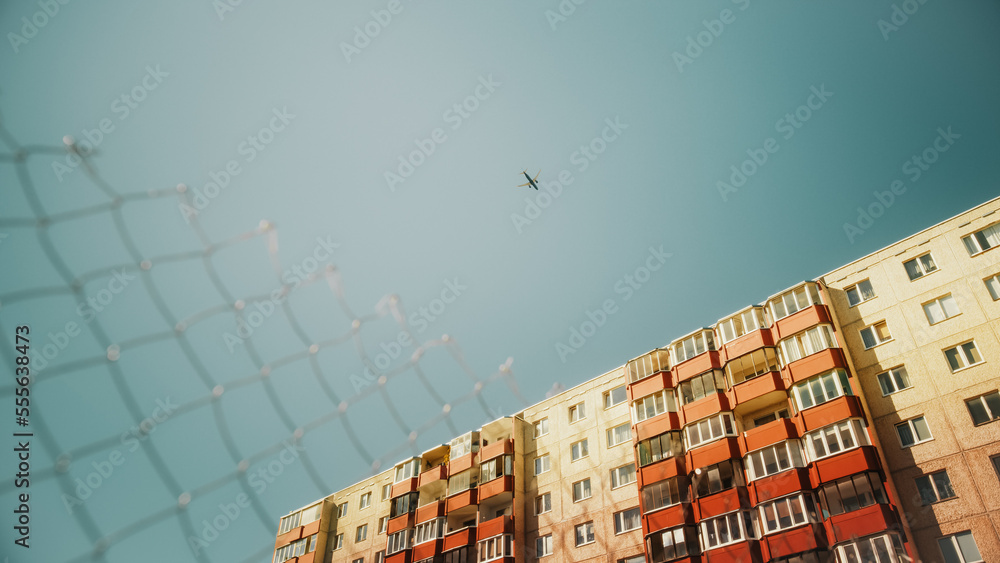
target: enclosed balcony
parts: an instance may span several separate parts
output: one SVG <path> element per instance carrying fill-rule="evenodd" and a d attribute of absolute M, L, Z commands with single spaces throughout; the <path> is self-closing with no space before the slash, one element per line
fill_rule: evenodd
<path fill-rule="evenodd" d="M 752 306 L 719 321 L 716 326 L 716 333 L 728 357 L 732 357 L 746 353 L 767 344 L 764 343 L 770 340 L 771 335 L 768 329 L 771 325 L 770 319 L 766 307 Z"/>
<path fill-rule="evenodd" d="M 626 365 L 625 370 L 630 384 L 640 381 L 657 373 L 665 372 L 670 369 L 669 357 L 669 353 L 668 349 L 662 349 L 658 348 L 646 354 L 630 361 Z"/>
<path fill-rule="evenodd" d="M 773 322 L 777 324 L 801 311 L 805 310 L 815 305 L 823 304 L 820 287 L 816 282 L 803 282 L 798 285 L 768 299 L 767 303 Z"/>
<path fill-rule="evenodd" d="M 506 508 L 498 507 L 499 515 L 494 512 L 492 516 L 487 519 L 481 519 L 477 527 L 477 540 L 481 540 L 497 536 L 497 535 L 513 533 L 514 529 L 512 516 L 510 514 L 511 507 L 508 504 Z"/>
<path fill-rule="evenodd" d="M 442 550 L 446 552 L 457 549 L 476 545 L 477 541 L 477 529 L 475 525 L 458 528 L 447 533 L 444 539 Z"/>
<path fill-rule="evenodd" d="M 798 429 L 788 417 L 788 410 L 787 401 L 780 403 L 776 403 L 772 406 L 771 414 L 761 416 L 751 415 L 744 418 L 744 428 L 749 428 L 743 432 L 743 453 L 760 449 L 788 439 L 794 439 L 799 437 Z"/>
<path fill-rule="evenodd" d="M 514 492 L 513 456 L 508 454 L 497 457 L 483 463 L 480 468 L 479 499 L 480 505 L 489 501 L 494 502 L 493 497 L 502 496 L 509 498 Z"/>
<path fill-rule="evenodd" d="M 480 448 L 480 433 L 477 431 L 472 431 L 456 438 L 451 441 L 448 459 L 448 470 L 449 475 L 454 475 L 460 473 L 473 467 Z"/>
<path fill-rule="evenodd" d="M 457 511 L 465 507 L 476 505 L 478 502 L 478 481 L 480 472 L 479 468 L 474 468 L 449 476 L 448 483 L 447 512 Z"/>

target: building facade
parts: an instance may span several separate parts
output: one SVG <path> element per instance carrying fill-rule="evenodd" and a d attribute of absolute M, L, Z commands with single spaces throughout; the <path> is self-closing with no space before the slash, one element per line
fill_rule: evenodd
<path fill-rule="evenodd" d="M 797 285 L 629 361 L 621 367 L 507 417 L 495 421 L 281 518 L 273 562 L 326 563 L 513 563 L 586 561 L 623 563 L 704 562 L 785 563 L 942 561 L 949 563 L 1000 561 L 1000 424 L 1000 377 L 989 365 L 1000 360 L 1000 256 L 989 251 L 1000 244 L 1000 200 L 993 200 L 821 277 Z"/>

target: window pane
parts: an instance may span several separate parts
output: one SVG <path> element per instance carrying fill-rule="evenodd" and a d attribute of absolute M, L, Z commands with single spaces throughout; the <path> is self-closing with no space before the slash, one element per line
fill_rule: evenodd
<path fill-rule="evenodd" d="M 971 532 L 963 532 L 955 536 L 960 550 L 966 562 L 982 561 L 982 557 L 979 551 Z"/>
<path fill-rule="evenodd" d="M 952 295 L 948 295 L 941 299 L 941 303 L 946 317 L 950 318 L 959 314 L 960 312 L 957 302 Z"/>
<path fill-rule="evenodd" d="M 995 276 L 985 280 L 986 285 L 993 300 L 1000 300 L 1000 277 Z"/>
<path fill-rule="evenodd" d="M 936 270 L 937 268 L 931 255 L 929 253 L 918 258 L 923 268 L 924 272 L 929 273 Z"/>
<path fill-rule="evenodd" d="M 944 499 L 950 498 L 955 496 L 955 494 L 946 471 L 942 471 L 931 475 L 931 476 L 938 493 L 939 498 Z"/>
<path fill-rule="evenodd" d="M 992 419 L 1000 418 L 1000 393 L 992 393 L 985 396 L 984 399 L 988 407 Z"/>
<path fill-rule="evenodd" d="M 901 441 L 902 445 L 905 446 L 912 445 L 915 441 L 913 433 L 909 424 L 904 423 L 896 426 L 896 429 Z"/>
<path fill-rule="evenodd" d="M 965 402 L 975 425 L 983 424 L 989 421 L 990 417 L 983 402 L 979 397 Z"/>
<path fill-rule="evenodd" d="M 865 348 L 870 348 L 876 345 L 875 337 L 871 328 L 868 328 L 861 330 L 860 334 L 861 334 Z"/>
<path fill-rule="evenodd" d="M 905 263 L 904 264 L 908 276 L 911 281 L 916 279 L 923 275 L 918 265 L 916 260 L 912 260 Z"/>
<path fill-rule="evenodd" d="M 950 366 L 951 370 L 955 371 L 961 368 L 962 364 L 959 358 L 959 353 L 957 348 L 953 348 L 945 351 L 945 354 Z"/>
<path fill-rule="evenodd" d="M 940 322 L 945 319 L 944 313 L 941 307 L 937 301 L 926 303 L 923 307 L 925 314 L 930 324 L 934 324 Z"/>
<path fill-rule="evenodd" d="M 924 417 L 920 417 L 913 420 L 914 429 L 915 429 L 917 439 L 921 441 L 926 440 L 931 438 L 931 434 L 928 426 Z"/>
<path fill-rule="evenodd" d="M 970 342 L 960 346 L 965 353 L 965 357 L 968 361 L 969 364 L 977 363 L 981 361 L 981 358 L 976 347 L 974 342 Z"/>

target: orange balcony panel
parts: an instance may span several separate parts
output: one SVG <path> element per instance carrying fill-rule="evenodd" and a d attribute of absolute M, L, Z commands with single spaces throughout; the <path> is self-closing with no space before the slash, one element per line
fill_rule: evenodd
<path fill-rule="evenodd" d="M 307 537 L 314 534 L 318 533 L 320 526 L 320 520 L 317 520 L 302 527 L 302 537 Z"/>
<path fill-rule="evenodd" d="M 832 543 L 837 543 L 886 531 L 900 527 L 894 510 L 891 505 L 881 504 L 876 504 L 861 509 L 831 517 L 825 524 Z"/>
<path fill-rule="evenodd" d="M 781 497 L 797 492 L 814 488 L 810 478 L 810 471 L 805 468 L 795 468 L 771 476 L 756 480 L 749 484 L 752 498 L 758 503 Z"/>
<path fill-rule="evenodd" d="M 640 441 L 674 430 L 680 430 L 681 426 L 678 414 L 673 412 L 668 412 L 643 421 L 635 425 L 634 433 L 636 441 Z"/>
<path fill-rule="evenodd" d="M 860 400 L 857 396 L 843 396 L 800 412 L 799 419 L 804 433 L 850 418 L 864 418 L 863 410 Z"/>
<path fill-rule="evenodd" d="M 695 501 L 696 517 L 700 520 L 711 518 L 737 510 L 741 508 L 749 508 L 750 506 L 748 494 L 746 489 L 742 487 L 735 487 L 730 489 L 713 494 Z"/>
<path fill-rule="evenodd" d="M 740 459 L 742 455 L 739 444 L 739 439 L 735 437 L 730 437 L 717 440 L 707 445 L 698 447 L 692 450 L 687 453 L 687 467 L 693 470 L 699 468 L 711 465 L 731 459 Z"/>
<path fill-rule="evenodd" d="M 715 393 L 706 397 L 685 405 L 681 408 L 683 415 L 683 419 L 682 423 L 692 422 L 723 411 L 727 411 L 731 410 L 728 396 L 724 393 Z"/>
<path fill-rule="evenodd" d="M 786 386 L 780 372 L 769 372 L 742 382 L 734 386 L 731 391 L 736 405 L 761 397 L 769 393 L 777 391 L 786 391 Z"/>
<path fill-rule="evenodd" d="M 480 502 L 493 496 L 506 492 L 514 492 L 514 476 L 507 475 L 479 485 L 479 496 Z"/>
<path fill-rule="evenodd" d="M 745 444 L 743 454 L 778 443 L 785 440 L 798 438 L 799 434 L 796 426 L 793 421 L 789 419 L 782 418 L 751 429 L 744 432 L 743 440 Z"/>
<path fill-rule="evenodd" d="M 879 471 L 880 465 L 877 452 L 874 446 L 863 446 L 858 448 L 814 462 L 811 469 L 812 487 L 817 488 L 822 483 L 833 481 L 854 474 L 867 471 Z"/>
<path fill-rule="evenodd" d="M 771 332 L 768 328 L 751 332 L 733 340 L 725 344 L 723 347 L 727 360 L 735 358 L 749 353 L 766 346 L 774 346 L 774 340 Z"/>
<path fill-rule="evenodd" d="M 398 516 L 389 520 L 387 524 L 387 534 L 391 535 L 396 532 L 408 528 L 412 528 L 414 525 L 415 514 L 413 512 Z"/>
<path fill-rule="evenodd" d="M 761 541 L 761 546 L 764 558 L 768 560 L 816 549 L 828 550 L 825 530 L 821 524 L 809 524 L 785 531 L 765 536 Z"/>
<path fill-rule="evenodd" d="M 421 561 L 425 559 L 431 558 L 440 553 L 443 542 L 443 540 L 439 539 L 437 540 L 429 541 L 413 546 L 412 551 L 412 561 Z"/>
<path fill-rule="evenodd" d="M 671 374 L 667 371 L 659 372 L 649 377 L 634 383 L 629 384 L 627 388 L 628 396 L 630 402 L 641 398 L 666 388 L 671 388 L 674 386 L 671 381 Z"/>
<path fill-rule="evenodd" d="M 837 368 L 846 369 L 848 367 L 843 350 L 839 348 L 829 348 L 790 363 L 785 368 L 788 372 L 790 378 L 793 383 L 797 383 L 814 376 L 825 373 Z"/>
<path fill-rule="evenodd" d="M 445 512 L 445 501 L 440 501 L 440 500 L 425 505 L 418 508 L 415 513 L 415 524 L 423 523 L 434 519 L 435 518 L 444 516 Z"/>
<path fill-rule="evenodd" d="M 473 488 L 453 495 L 447 498 L 446 503 L 446 508 L 447 512 L 451 512 L 467 506 L 478 504 L 478 496 L 477 489 Z"/>
<path fill-rule="evenodd" d="M 694 524 L 694 520 L 693 511 L 690 504 L 682 503 L 670 507 L 661 509 L 647 514 L 643 516 L 644 534 L 648 534 L 657 531 L 664 530 L 686 524 Z"/>
<path fill-rule="evenodd" d="M 761 563 L 763 560 L 759 543 L 755 540 L 749 540 L 706 551 L 702 555 L 703 560 L 712 563 Z"/>
<path fill-rule="evenodd" d="M 275 545 L 276 549 L 280 547 L 302 538 L 302 527 L 298 527 L 292 529 L 285 533 L 277 536 Z"/>
<path fill-rule="evenodd" d="M 683 475 L 687 473 L 683 456 L 675 456 L 646 466 L 639 469 L 638 484 L 640 488 L 646 485 L 658 482 L 665 479 L 679 475 Z"/>
<path fill-rule="evenodd" d="M 447 469 L 448 475 L 453 476 L 461 472 L 472 468 L 474 464 L 478 452 L 473 452 L 450 461 Z"/>
<path fill-rule="evenodd" d="M 675 375 L 676 382 L 679 383 L 712 369 L 722 369 L 723 367 L 718 351 L 708 351 L 674 366 L 673 371 Z"/>
<path fill-rule="evenodd" d="M 411 557 L 411 550 L 407 549 L 397 553 L 390 555 L 385 558 L 385 563 L 410 563 L 413 561 Z"/>
<path fill-rule="evenodd" d="M 513 453 L 513 440 L 511 439 L 501 441 L 492 443 L 481 448 L 479 454 L 480 462 L 484 462 L 499 456 Z"/>
<path fill-rule="evenodd" d="M 449 533 L 445 535 L 442 551 L 447 551 L 473 545 L 477 543 L 476 527 L 467 527 Z"/>
<path fill-rule="evenodd" d="M 404 480 L 392 486 L 390 494 L 391 498 L 394 498 L 417 490 L 418 482 L 417 476 L 412 478 Z"/>
<path fill-rule="evenodd" d="M 418 487 L 422 487 L 428 484 L 444 479 L 448 478 L 447 465 L 442 464 L 421 473 L 418 478 Z"/>
<path fill-rule="evenodd" d="M 513 533 L 513 518 L 509 515 L 504 515 L 479 523 L 477 527 L 477 540 L 484 540 L 502 534 L 509 533 Z"/>
<path fill-rule="evenodd" d="M 782 319 L 778 320 L 772 328 L 778 339 L 784 338 L 802 331 L 822 323 L 832 323 L 830 313 L 827 306 L 821 304 L 808 307 Z"/>

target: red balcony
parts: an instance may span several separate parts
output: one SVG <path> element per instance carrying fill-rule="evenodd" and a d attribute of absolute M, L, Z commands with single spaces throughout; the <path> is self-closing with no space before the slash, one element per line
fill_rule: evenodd
<path fill-rule="evenodd" d="M 392 534 L 406 528 L 412 528 L 414 525 L 415 517 L 415 513 L 411 512 L 390 519 L 387 524 L 387 534 Z"/>
<path fill-rule="evenodd" d="M 837 368 L 846 369 L 848 368 L 844 352 L 839 348 L 829 348 L 790 363 L 785 368 L 792 383 L 798 383 L 816 375 L 822 374 L 833 370 Z"/>
<path fill-rule="evenodd" d="M 756 480 L 748 485 L 751 492 L 752 497 L 756 499 L 756 503 L 764 502 L 776 498 L 791 494 L 795 492 L 814 488 L 810 479 L 810 471 L 805 468 L 794 468 L 771 476 Z"/>
<path fill-rule="evenodd" d="M 727 360 L 741 356 L 766 346 L 774 346 L 774 340 L 770 329 L 761 329 L 746 334 L 727 343 L 723 347 Z"/>
<path fill-rule="evenodd" d="M 445 535 L 442 551 L 447 551 L 468 546 L 474 546 L 477 541 L 477 528 L 473 526 L 460 529 L 449 533 Z"/>
<path fill-rule="evenodd" d="M 478 504 L 478 496 L 477 489 L 473 488 L 453 495 L 448 497 L 446 501 L 446 511 L 449 513 L 468 506 Z"/>
<path fill-rule="evenodd" d="M 417 490 L 418 483 L 418 479 L 414 476 L 413 478 L 407 479 L 393 485 L 390 493 L 391 499 Z"/>
<path fill-rule="evenodd" d="M 864 418 L 863 410 L 860 400 L 857 396 L 842 396 L 838 398 L 802 411 L 798 419 L 803 433 L 827 426 L 831 424 L 851 418 Z"/>
<path fill-rule="evenodd" d="M 506 533 L 513 533 L 513 518 L 509 515 L 504 515 L 479 523 L 477 529 L 477 540 L 482 540 Z"/>
<path fill-rule="evenodd" d="M 765 536 L 761 541 L 762 556 L 768 560 L 816 549 L 827 550 L 826 533 L 822 524 L 810 524 Z"/>
<path fill-rule="evenodd" d="M 440 480 L 448 478 L 447 465 L 442 464 L 421 473 L 418 478 L 418 488 Z"/>
<path fill-rule="evenodd" d="M 722 369 L 723 367 L 718 351 L 708 351 L 678 364 L 672 368 L 675 375 L 675 379 L 678 384 L 712 369 Z"/>
<path fill-rule="evenodd" d="M 445 515 L 445 501 L 436 501 L 422 506 L 417 509 L 415 515 L 415 524 L 420 524 Z"/>
<path fill-rule="evenodd" d="M 682 426 L 678 414 L 674 412 L 667 412 L 643 421 L 636 424 L 634 429 L 636 442 L 643 440 L 674 430 L 680 430 Z"/>
<path fill-rule="evenodd" d="M 412 561 L 420 561 L 431 558 L 441 553 L 443 541 L 442 539 L 436 539 L 438 540 L 429 541 L 413 546 L 412 551 Z"/>
<path fill-rule="evenodd" d="M 481 503 L 486 499 L 505 492 L 514 492 L 514 476 L 510 475 L 504 476 L 479 485 L 479 498 Z"/>
<path fill-rule="evenodd" d="M 701 520 L 718 516 L 743 508 L 749 508 L 750 504 L 746 489 L 742 487 L 735 487 L 695 500 L 696 517 Z"/>
<path fill-rule="evenodd" d="M 731 410 L 728 396 L 724 393 L 714 393 L 708 396 L 683 406 L 681 409 L 683 414 L 683 424 L 701 419 L 720 412 Z"/>
<path fill-rule="evenodd" d="M 496 457 L 506 454 L 513 454 L 513 440 L 511 439 L 495 442 L 481 448 L 479 453 L 480 463 L 485 462 Z"/>
<path fill-rule="evenodd" d="M 832 543 L 838 543 L 858 537 L 862 537 L 892 529 L 899 526 L 895 512 L 891 505 L 883 504 L 876 504 L 861 509 L 832 517 L 824 523 Z"/>
<path fill-rule="evenodd" d="M 320 519 L 313 522 L 302 526 L 302 537 L 307 537 L 314 534 L 318 533 L 320 526 Z"/>
<path fill-rule="evenodd" d="M 628 396 L 630 402 L 641 398 L 666 388 L 672 388 L 674 386 L 671 380 L 671 373 L 668 371 L 662 371 L 642 380 L 629 384 L 627 388 Z"/>
<path fill-rule="evenodd" d="M 761 563 L 763 560 L 759 543 L 755 540 L 748 540 L 718 548 L 712 549 L 702 553 L 702 557 L 704 561 L 712 563 Z"/>
<path fill-rule="evenodd" d="M 448 475 L 453 476 L 472 468 L 474 464 L 478 452 L 473 452 L 450 461 L 447 470 Z"/>
<path fill-rule="evenodd" d="M 313 552 L 309 553 L 299 556 L 295 559 L 295 563 L 314 563 L 317 552 Z"/>
<path fill-rule="evenodd" d="M 817 488 L 822 483 L 833 481 L 854 474 L 867 471 L 879 471 L 880 465 L 877 452 L 874 446 L 863 446 L 849 451 L 831 456 L 814 462 L 811 468 L 812 487 Z"/>
<path fill-rule="evenodd" d="M 772 328 L 778 340 L 797 333 L 822 323 L 832 323 L 830 312 L 826 305 L 819 304 L 801 310 L 776 322 Z"/>
<path fill-rule="evenodd" d="M 687 453 L 687 467 L 694 469 L 704 467 L 725 461 L 731 459 L 740 459 L 742 456 L 739 443 L 739 439 L 735 437 L 727 437 L 697 448 Z"/>
<path fill-rule="evenodd" d="M 743 454 L 775 444 L 786 440 L 798 438 L 799 434 L 796 426 L 793 421 L 789 419 L 782 418 L 745 431 L 742 440 L 744 444 L 743 449 Z"/>
<path fill-rule="evenodd" d="M 397 553 L 390 555 L 385 558 L 385 563 L 411 563 L 413 560 L 411 556 L 411 550 L 407 549 Z"/>
<path fill-rule="evenodd" d="M 651 512 L 643 516 L 643 529 L 644 535 L 657 531 L 664 530 L 686 524 L 692 524 L 695 522 L 692 508 L 690 504 L 686 503 L 682 503 L 676 505 Z"/>
<path fill-rule="evenodd" d="M 277 536 L 275 545 L 276 549 L 280 547 L 302 538 L 302 527 L 296 527 L 283 534 Z"/>
<path fill-rule="evenodd" d="M 780 372 L 769 372 L 744 381 L 734 386 L 731 391 L 734 400 L 734 404 L 737 405 L 759 398 L 776 391 L 786 392 L 785 382 Z"/>
<path fill-rule="evenodd" d="M 684 458 L 683 456 L 676 456 L 639 468 L 638 485 L 640 488 L 646 485 L 658 482 L 668 478 L 680 475 L 685 475 L 687 471 Z"/>

